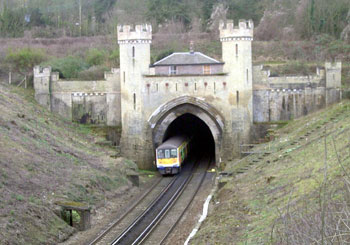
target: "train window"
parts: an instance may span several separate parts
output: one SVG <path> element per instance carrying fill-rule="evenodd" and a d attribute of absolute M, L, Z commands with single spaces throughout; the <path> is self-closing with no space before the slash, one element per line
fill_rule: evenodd
<path fill-rule="evenodd" d="M 165 150 L 165 158 L 170 158 L 170 150 Z"/>
<path fill-rule="evenodd" d="M 171 152 L 171 158 L 177 158 L 177 149 L 172 149 Z"/>
<path fill-rule="evenodd" d="M 158 150 L 157 154 L 158 152 L 158 159 L 163 159 L 164 158 L 164 154 L 163 150 Z"/>

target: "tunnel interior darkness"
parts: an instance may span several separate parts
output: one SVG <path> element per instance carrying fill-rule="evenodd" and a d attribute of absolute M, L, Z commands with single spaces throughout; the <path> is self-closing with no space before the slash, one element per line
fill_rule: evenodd
<path fill-rule="evenodd" d="M 186 113 L 175 119 L 169 126 L 165 132 L 163 139 L 163 142 L 172 137 L 178 135 L 185 135 L 191 138 L 191 150 L 189 154 L 194 155 L 199 157 L 203 155 L 203 153 L 209 153 L 211 159 L 215 160 L 215 142 L 212 134 L 209 128 L 204 121 L 190 113 Z"/>

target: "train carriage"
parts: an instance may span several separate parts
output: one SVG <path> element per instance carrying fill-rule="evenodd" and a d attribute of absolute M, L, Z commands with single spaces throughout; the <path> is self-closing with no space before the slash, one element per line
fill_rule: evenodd
<path fill-rule="evenodd" d="M 167 174 L 176 174 L 180 172 L 181 166 L 186 158 L 188 154 L 189 146 L 189 141 L 188 137 L 184 136 L 175 136 L 170 138 L 161 144 L 156 150 L 156 160 L 157 168 L 162 175 Z"/>

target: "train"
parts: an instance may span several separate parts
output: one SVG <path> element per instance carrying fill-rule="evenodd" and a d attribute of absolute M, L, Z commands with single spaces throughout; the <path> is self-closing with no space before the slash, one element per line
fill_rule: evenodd
<path fill-rule="evenodd" d="M 177 174 L 181 171 L 181 167 L 188 155 L 189 149 L 190 139 L 186 136 L 175 136 L 168 139 L 156 148 L 156 163 L 158 171 L 163 175 L 172 174 Z"/>

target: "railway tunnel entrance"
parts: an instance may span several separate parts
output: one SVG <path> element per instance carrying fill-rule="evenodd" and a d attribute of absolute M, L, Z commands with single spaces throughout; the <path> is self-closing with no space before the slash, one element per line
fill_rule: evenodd
<path fill-rule="evenodd" d="M 216 164 L 220 162 L 224 123 L 223 118 L 219 112 L 212 106 L 202 99 L 187 96 L 183 96 L 175 99 L 159 107 L 152 115 L 149 120 L 152 130 L 153 145 L 155 149 L 166 140 L 173 136 L 180 135 L 185 135 L 192 138 L 193 152 L 195 154 L 201 154 L 201 152 L 207 152 L 211 154 L 213 160 Z"/>
<path fill-rule="evenodd" d="M 208 126 L 202 120 L 190 113 L 187 113 L 180 116 L 173 121 L 166 130 L 162 140 L 163 142 L 172 137 L 182 135 L 186 135 L 190 140 L 191 149 L 189 154 L 195 156 L 196 160 L 204 156 L 215 160 L 215 142 L 211 132 Z"/>

